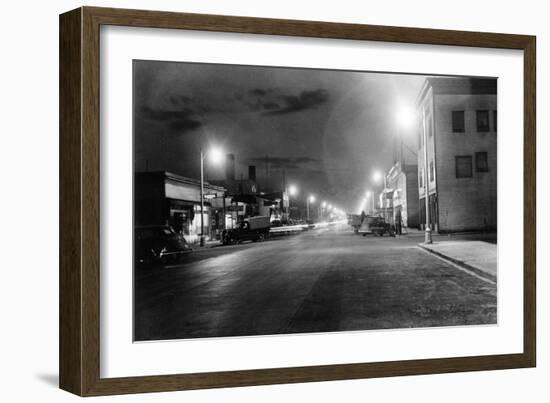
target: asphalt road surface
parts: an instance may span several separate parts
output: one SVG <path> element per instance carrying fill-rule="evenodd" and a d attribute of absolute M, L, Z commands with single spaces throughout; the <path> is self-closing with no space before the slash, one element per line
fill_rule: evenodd
<path fill-rule="evenodd" d="M 423 238 L 361 237 L 342 226 L 312 230 L 302 234 L 259 243 L 209 248 L 193 252 L 183 263 L 161 267 L 138 267 L 135 272 L 134 335 L 135 341 L 209 337 L 302 333 L 463 325 L 495 324 L 497 316 L 496 299 L 496 285 L 464 272 L 423 251 L 416 246 Z"/>

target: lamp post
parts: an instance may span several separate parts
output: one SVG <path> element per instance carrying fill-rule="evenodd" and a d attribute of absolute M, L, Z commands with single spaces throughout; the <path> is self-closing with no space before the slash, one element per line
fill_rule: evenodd
<path fill-rule="evenodd" d="M 288 186 L 288 215 L 287 219 L 288 221 L 291 217 L 290 218 L 291 208 L 290 203 L 291 197 L 293 197 L 297 195 L 298 193 L 298 189 L 296 185 L 292 184 Z"/>
<path fill-rule="evenodd" d="M 428 157 L 428 148 L 427 143 L 428 139 L 426 127 L 426 123 L 425 112 L 424 107 L 422 107 L 422 128 L 423 132 L 424 154 L 424 182 L 426 222 L 425 227 L 425 244 L 432 244 L 432 237 L 430 223 L 429 194 L 429 177 L 428 172 L 429 168 Z"/>
<path fill-rule="evenodd" d="M 310 203 L 314 203 L 315 201 L 315 196 L 311 195 L 306 199 L 306 222 L 307 220 L 309 223 L 310 218 L 310 211 L 309 207 Z"/>
<path fill-rule="evenodd" d="M 205 153 L 201 148 L 200 153 L 200 205 L 201 221 L 200 242 L 200 246 L 204 246 L 205 242 L 204 227 L 204 161 L 208 154 L 214 163 L 221 161 L 223 153 L 218 149 L 214 148 Z"/>
<path fill-rule="evenodd" d="M 430 222 L 429 191 L 429 164 L 428 160 L 429 156 L 428 151 L 428 137 L 426 125 L 426 113 L 423 105 L 422 107 L 421 113 L 422 123 L 423 155 L 424 157 L 424 173 L 423 177 L 424 181 L 425 205 L 425 214 L 426 218 L 425 227 L 425 243 L 430 244 L 432 243 L 432 236 Z M 397 121 L 402 128 L 410 129 L 418 120 L 418 113 L 408 106 L 404 104 L 398 107 Z M 401 159 L 403 158 L 402 153 L 403 141 L 401 138 Z M 415 156 L 417 155 L 414 151 L 409 149 Z"/>

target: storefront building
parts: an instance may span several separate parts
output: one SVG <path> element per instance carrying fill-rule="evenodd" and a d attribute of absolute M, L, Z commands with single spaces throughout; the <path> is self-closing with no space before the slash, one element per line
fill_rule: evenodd
<path fill-rule="evenodd" d="M 168 172 L 140 172 L 135 174 L 134 185 L 134 225 L 169 225 L 177 232 L 182 234 L 189 243 L 198 243 L 201 230 L 200 181 Z M 203 217 L 206 240 L 215 239 L 224 228 L 232 227 L 234 221 L 233 214 L 227 207 L 231 202 L 226 197 L 224 187 L 204 183 L 204 206 Z"/>

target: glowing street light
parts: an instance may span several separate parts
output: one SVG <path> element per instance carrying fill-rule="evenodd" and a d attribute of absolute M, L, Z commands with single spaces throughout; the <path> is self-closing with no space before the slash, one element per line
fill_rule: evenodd
<path fill-rule="evenodd" d="M 296 196 L 298 193 L 298 189 L 296 185 L 291 184 L 290 186 L 289 184 L 288 191 L 290 196 Z"/>
<path fill-rule="evenodd" d="M 219 164 L 223 159 L 223 151 L 218 148 L 213 148 L 204 153 L 202 149 L 200 151 L 200 197 L 201 207 L 200 211 L 201 215 L 201 225 L 200 242 L 200 246 L 204 246 L 205 241 L 204 230 L 204 160 L 208 155 L 214 164 Z"/>
<path fill-rule="evenodd" d="M 414 109 L 410 106 L 402 104 L 398 107 L 396 116 L 397 122 L 400 127 L 404 129 L 409 129 L 414 126 L 416 118 L 416 114 Z"/>
<path fill-rule="evenodd" d="M 220 164 L 223 160 L 224 159 L 224 155 L 223 151 L 219 148 L 216 147 L 211 149 L 208 152 L 209 159 L 212 163 L 216 164 Z"/>

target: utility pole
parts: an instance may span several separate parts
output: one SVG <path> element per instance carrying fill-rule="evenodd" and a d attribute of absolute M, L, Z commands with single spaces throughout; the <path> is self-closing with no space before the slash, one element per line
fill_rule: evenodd
<path fill-rule="evenodd" d="M 202 149 L 200 151 L 200 195 L 201 211 L 200 209 L 201 217 L 201 225 L 200 242 L 200 246 L 204 246 L 205 241 L 204 230 L 204 155 Z"/>
<path fill-rule="evenodd" d="M 422 121 L 423 131 L 424 153 L 424 179 L 425 201 L 425 213 L 426 217 L 425 230 L 425 244 L 432 244 L 432 237 L 430 223 L 429 194 L 429 177 L 428 172 L 429 168 L 428 155 L 428 139 L 426 127 L 426 123 L 425 110 L 423 105 L 422 110 Z"/>

